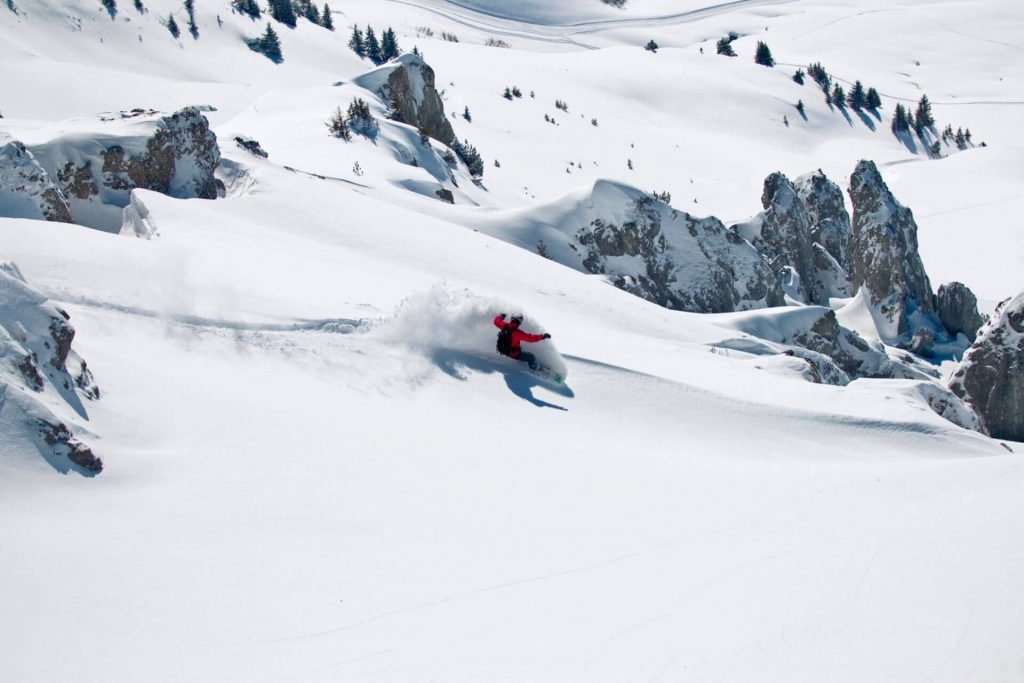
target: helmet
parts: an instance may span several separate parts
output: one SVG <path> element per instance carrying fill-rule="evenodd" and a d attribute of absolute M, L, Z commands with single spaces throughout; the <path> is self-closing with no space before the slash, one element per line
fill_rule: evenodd
<path fill-rule="evenodd" d="M 511 317 L 510 322 L 518 326 L 522 324 L 523 318 L 522 314 L 516 314 Z"/>

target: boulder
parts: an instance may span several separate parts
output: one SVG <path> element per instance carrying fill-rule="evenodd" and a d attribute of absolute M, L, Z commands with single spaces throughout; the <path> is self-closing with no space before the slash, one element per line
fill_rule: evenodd
<path fill-rule="evenodd" d="M 954 282 L 940 285 L 936 299 L 939 318 L 946 330 L 954 337 L 962 333 L 973 342 L 976 338 L 978 330 L 984 323 L 984 319 L 978 310 L 976 297 L 967 286 L 959 282 Z"/>
<path fill-rule="evenodd" d="M 969 404 L 981 419 L 988 433 L 995 438 L 1024 441 L 1024 291 L 1014 297 L 1001 303 L 992 319 L 982 326 L 973 344 L 965 354 L 950 380 L 950 389 Z"/>
<path fill-rule="evenodd" d="M 851 177 L 849 193 L 853 204 L 852 234 L 850 254 L 852 285 L 863 290 L 883 337 L 895 338 L 910 332 L 909 315 L 916 310 L 924 314 L 935 314 L 935 306 L 931 286 L 918 251 L 917 228 L 911 210 L 898 203 L 884 182 L 874 162 L 861 160 Z"/>
<path fill-rule="evenodd" d="M 31 152 L 19 141 L 10 141 L 0 147 L 0 216 L 64 222 L 72 222 L 71 210 L 64 195 L 52 181 L 46 171 L 37 161 Z"/>

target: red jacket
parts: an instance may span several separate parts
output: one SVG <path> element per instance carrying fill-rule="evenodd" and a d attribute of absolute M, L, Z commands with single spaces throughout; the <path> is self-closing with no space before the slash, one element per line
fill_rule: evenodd
<path fill-rule="evenodd" d="M 545 338 L 543 334 L 533 334 L 525 333 L 516 326 L 512 332 L 510 357 L 517 358 L 521 355 L 521 342 L 533 343 L 541 341 Z M 501 330 L 504 330 L 511 327 L 511 323 L 507 322 L 500 315 L 495 317 L 493 324 Z"/>

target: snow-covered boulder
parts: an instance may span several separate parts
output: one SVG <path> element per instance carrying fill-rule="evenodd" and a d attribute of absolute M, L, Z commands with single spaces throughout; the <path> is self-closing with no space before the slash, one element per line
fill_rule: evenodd
<path fill-rule="evenodd" d="M 973 342 L 976 338 L 977 332 L 984 323 L 984 319 L 978 311 L 977 300 L 972 291 L 965 285 L 959 281 L 940 285 L 936 299 L 939 318 L 946 330 L 954 337 L 962 333 Z"/>
<path fill-rule="evenodd" d="M 17 267 L 9 263 L 0 263 L 0 429 L 3 443 L 32 443 L 53 466 L 66 472 L 71 462 L 86 472 L 96 473 L 102 469 L 102 463 L 88 447 L 74 436 L 61 414 L 85 415 L 82 399 L 98 400 L 100 393 L 85 362 L 71 348 L 75 333 L 67 314 L 26 283 Z"/>
<path fill-rule="evenodd" d="M 223 191 L 223 184 L 213 175 L 221 159 L 217 139 L 205 117 L 197 107 L 186 107 L 170 116 L 151 111 L 135 110 L 112 116 L 64 122 L 59 135 L 38 144 L 29 145 L 29 149 L 67 200 L 74 222 L 105 230 L 115 230 L 121 227 L 121 209 L 128 205 L 131 189 L 142 188 L 179 198 L 217 198 Z"/>
<path fill-rule="evenodd" d="M 443 102 L 435 86 L 435 75 L 433 70 L 419 55 L 407 53 L 354 79 L 355 84 L 379 95 L 397 114 L 397 120 L 424 131 L 428 136 L 450 146 L 456 137 L 445 113 Z"/>
<path fill-rule="evenodd" d="M 609 181 L 598 181 L 574 219 L 579 222 L 568 226 L 568 245 L 576 262 L 589 272 L 608 276 L 615 285 L 636 295 L 668 308 L 698 312 L 721 312 L 783 305 L 783 296 L 775 274 L 754 248 L 714 217 L 698 218 L 672 208 L 638 189 Z"/>
<path fill-rule="evenodd" d="M 64 222 L 72 222 L 71 212 L 67 200 L 29 150 L 20 141 L 10 141 L 0 147 L 0 216 Z"/>
<path fill-rule="evenodd" d="M 885 183 L 873 162 L 861 160 L 852 174 L 849 191 L 853 207 L 851 251 L 852 280 L 854 287 L 863 290 L 883 337 L 894 339 L 911 331 L 910 315 L 916 311 L 926 315 L 935 313 L 934 298 L 929 280 L 918 251 L 917 227 L 910 209 L 898 203 Z"/>
<path fill-rule="evenodd" d="M 950 387 L 955 394 L 968 402 L 979 416 L 990 436 L 1024 442 L 1024 291 L 1016 296 L 1001 303 L 992 319 L 981 328 L 974 343 L 967 352 L 951 378 Z"/>

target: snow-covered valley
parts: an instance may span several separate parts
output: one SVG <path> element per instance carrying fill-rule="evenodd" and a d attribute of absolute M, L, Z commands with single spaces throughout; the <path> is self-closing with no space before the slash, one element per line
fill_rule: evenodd
<path fill-rule="evenodd" d="M 630 0 L 626 3 L 469 0 L 347 0 L 332 7 L 333 32 L 300 17 L 296 29 L 236 12 L 228 0 L 195 3 L 196 38 L 177 0 L 119 1 L 111 13 L 97 0 L 16 0 L 0 10 L 0 263 L 0 345 L 0 678 L 13 681 L 655 681 L 1018 681 L 1023 677 L 1024 443 L 983 433 L 1019 424 L 1006 408 L 1024 368 L 1012 357 L 1023 299 L 995 306 L 1024 289 L 1024 148 L 1017 135 L 1024 118 L 1024 12 L 1011 0 L 894 3 L 805 0 L 716 3 Z M 1000 378 L 962 381 L 963 401 L 946 386 L 976 330 L 958 334 L 912 288 L 957 282 L 968 284 L 988 322 L 970 356 L 979 368 L 1000 352 Z M 524 329 L 553 335 L 530 349 L 567 369 L 564 385 L 547 382 L 494 352 L 496 313 L 524 313 Z M 895 103 L 913 107 L 926 91 L 938 126 L 970 127 L 975 143 L 928 159 L 922 139 L 890 132 Z M 377 67 L 347 47 L 353 24 L 394 29 L 402 50 L 422 52 L 446 115 L 437 118 L 418 57 Z M 797 85 L 791 74 L 820 60 L 846 89 L 859 78 L 882 94 L 882 108 L 864 112 L 827 104 L 813 79 Z M 821 215 L 827 192 L 805 190 L 817 168 L 840 189 L 852 245 L 869 244 L 875 260 L 833 249 Z M 803 231 L 822 271 L 791 265 L 776 283 L 772 228 Z M 374 133 L 335 139 L 324 124 L 357 97 L 369 102 Z M 483 178 L 446 159 L 445 122 L 484 158 Z M 404 81 L 430 138 L 388 117 Z M 277 64 L 244 45 L 272 23 L 284 58 Z M 882 226 L 913 238 L 890 254 L 869 239 Z M 38 419 L 68 428 L 72 439 L 41 437 Z M 770 44 L 776 67 L 753 64 L 756 41 Z M 734 31 L 736 59 L 716 54 L 716 41 Z M 891 264 L 904 298 L 879 290 Z M 75 455 L 77 442 L 102 459 L 102 471 Z M 172 13 L 182 30 L 175 40 L 165 26 Z M 998 386 L 982 403 L 974 384 Z M 257 141 L 266 158 L 235 142 Z"/>

